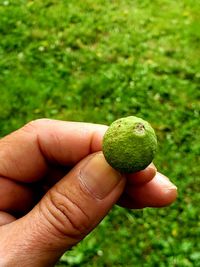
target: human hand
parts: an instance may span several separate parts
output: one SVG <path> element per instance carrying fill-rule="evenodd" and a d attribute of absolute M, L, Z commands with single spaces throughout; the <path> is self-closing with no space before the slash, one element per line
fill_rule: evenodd
<path fill-rule="evenodd" d="M 144 170 L 134 174 L 122 175 L 110 167 L 105 160 L 101 150 L 102 138 L 108 126 L 91 124 L 59 121 L 45 119 L 41 119 L 32 122 L 0 140 L 0 234 L 0 266 L 21 266 L 38 267 L 53 266 L 63 253 L 85 237 L 105 216 L 115 203 L 128 208 L 161 207 L 171 203 L 175 200 L 177 193 L 176 187 L 164 176 L 157 172 L 153 163 Z"/>

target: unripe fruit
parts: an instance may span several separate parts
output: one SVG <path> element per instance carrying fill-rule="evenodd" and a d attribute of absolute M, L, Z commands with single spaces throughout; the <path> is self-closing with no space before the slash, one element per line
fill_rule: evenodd
<path fill-rule="evenodd" d="M 115 169 L 123 173 L 130 173 L 142 170 L 146 168 L 152 161 L 156 152 L 157 146 L 157 139 L 154 130 L 148 122 L 140 118 L 133 116 L 128 117 L 119 119 L 113 122 L 108 129 L 105 134 L 103 140 L 103 152 L 106 159 L 109 164 Z"/>

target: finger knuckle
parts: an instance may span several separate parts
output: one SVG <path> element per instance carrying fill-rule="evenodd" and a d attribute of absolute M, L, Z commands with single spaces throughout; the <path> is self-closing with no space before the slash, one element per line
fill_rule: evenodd
<path fill-rule="evenodd" d="M 22 129 L 27 132 L 31 132 L 35 131 L 40 127 L 45 124 L 51 121 L 50 119 L 45 118 L 42 118 L 38 119 L 32 120 L 23 126 Z"/>
<path fill-rule="evenodd" d="M 89 231 L 90 225 L 90 219 L 80 202 L 76 200 L 71 196 L 65 194 L 58 190 L 53 192 L 49 191 L 50 209 L 51 216 L 53 217 L 53 221 L 56 229 L 61 232 L 64 236 L 67 236 L 72 238 L 79 239 L 83 236 Z"/>

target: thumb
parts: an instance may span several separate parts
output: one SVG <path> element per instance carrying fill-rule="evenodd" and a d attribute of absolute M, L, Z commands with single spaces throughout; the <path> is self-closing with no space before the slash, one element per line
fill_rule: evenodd
<path fill-rule="evenodd" d="M 35 260 L 39 258 L 43 266 L 55 263 L 64 252 L 82 239 L 101 221 L 121 195 L 125 185 L 125 179 L 116 171 L 109 166 L 101 152 L 91 155 L 87 157 L 76 166 L 61 180 L 53 187 L 51 188 L 35 208 L 21 220 L 23 221 L 23 228 L 26 233 L 25 243 L 31 251 L 31 255 Z M 40 258 L 35 256 L 39 254 Z M 35 263 L 35 266 L 40 266 Z"/>

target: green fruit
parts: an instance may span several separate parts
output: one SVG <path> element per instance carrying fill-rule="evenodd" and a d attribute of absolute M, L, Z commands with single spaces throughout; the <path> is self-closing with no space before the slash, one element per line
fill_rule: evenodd
<path fill-rule="evenodd" d="M 130 173 L 138 171 L 143 169 L 147 167 L 152 161 L 156 152 L 157 146 L 157 139 L 154 130 L 148 122 L 140 118 L 132 116 L 127 117 L 119 119 L 113 122 L 108 129 L 105 134 L 103 140 L 103 152 L 106 159 L 109 164 L 114 168 L 119 171 L 123 173 Z"/>

